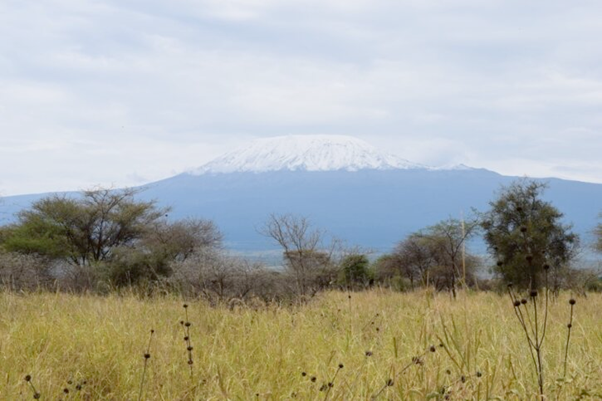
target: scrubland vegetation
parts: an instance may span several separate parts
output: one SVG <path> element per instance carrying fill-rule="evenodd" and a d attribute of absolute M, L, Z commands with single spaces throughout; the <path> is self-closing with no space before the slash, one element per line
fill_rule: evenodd
<path fill-rule="evenodd" d="M 122 400 L 289 399 L 521 399 L 577 399 L 602 398 L 602 278 L 599 271 L 574 268 L 575 259 L 584 245 L 554 206 L 540 198 L 545 185 L 523 179 L 502 190 L 487 212 L 475 212 L 461 220 L 450 218 L 406 236 L 390 253 L 374 259 L 368 250 L 346 246 L 315 226 L 307 217 L 289 214 L 268 216 L 260 232 L 282 249 L 282 265 L 275 269 L 229 254 L 222 244 L 223 235 L 213 222 L 200 219 L 170 220 L 168 210 L 135 199 L 136 190 L 90 190 L 75 198 L 56 196 L 44 198 L 19 214 L 17 222 L 0 229 L 0 399 Z M 481 235 L 492 263 L 470 251 L 470 239 Z M 602 225 L 597 226 L 591 250 L 602 250 Z"/>

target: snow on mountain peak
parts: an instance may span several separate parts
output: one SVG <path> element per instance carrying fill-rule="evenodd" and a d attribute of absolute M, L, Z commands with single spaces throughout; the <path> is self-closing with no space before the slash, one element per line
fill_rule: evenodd
<path fill-rule="evenodd" d="M 338 170 L 355 171 L 367 169 L 376 170 L 408 169 L 427 168 L 392 155 L 381 152 L 371 145 L 364 141 L 353 137 L 329 135 L 291 135 L 258 139 L 248 145 L 223 155 L 190 173 L 198 175 L 206 173 L 261 172 L 286 170 L 293 171 L 334 171 Z"/>

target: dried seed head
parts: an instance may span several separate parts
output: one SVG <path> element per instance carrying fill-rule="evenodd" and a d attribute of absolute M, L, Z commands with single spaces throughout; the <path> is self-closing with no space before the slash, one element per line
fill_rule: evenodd
<path fill-rule="evenodd" d="M 192 346 L 188 346 L 187 349 L 188 351 L 192 351 L 193 349 L 193 347 Z"/>
<path fill-rule="evenodd" d="M 498 261 L 497 264 L 498 268 L 499 267 L 503 266 L 503 262 L 502 261 Z"/>
<path fill-rule="evenodd" d="M 152 356 L 148 353 L 145 353 L 144 356 L 145 359 L 148 359 Z"/>
<path fill-rule="evenodd" d="M 186 322 L 184 325 L 187 327 L 190 327 L 191 325 L 191 323 L 190 322 Z"/>
<path fill-rule="evenodd" d="M 394 384 L 393 378 L 392 380 L 391 378 L 387 380 L 386 385 L 389 387 L 393 386 Z"/>
<path fill-rule="evenodd" d="M 570 322 L 568 325 L 567 323 L 567 328 L 571 329 L 572 328 L 572 324 Z"/>
<path fill-rule="evenodd" d="M 460 379 L 462 383 L 465 383 L 466 382 L 466 378 L 463 374 Z"/>
<path fill-rule="evenodd" d="M 521 226 L 520 229 L 521 232 L 524 233 L 527 231 L 527 227 L 525 226 Z"/>
<path fill-rule="evenodd" d="M 544 270 L 548 270 L 550 269 L 550 265 L 548 264 L 544 264 L 543 267 Z"/>
<path fill-rule="evenodd" d="M 534 298 L 537 297 L 538 293 L 537 290 L 531 290 L 530 293 L 530 297 Z"/>
<path fill-rule="evenodd" d="M 69 392 L 69 389 L 68 388 L 64 388 L 63 392 L 66 394 L 70 393 Z"/>
<path fill-rule="evenodd" d="M 434 352 L 436 351 L 436 347 L 433 345 L 431 345 L 429 349 L 431 351 L 429 352 Z"/>
<path fill-rule="evenodd" d="M 517 300 L 515 301 L 514 302 L 514 307 L 519 307 L 521 304 L 521 302 Z"/>
<path fill-rule="evenodd" d="M 329 382 L 328 385 L 328 387 L 332 388 L 334 385 L 334 383 L 333 382 Z"/>
<path fill-rule="evenodd" d="M 302 372 L 301 374 L 303 377 L 307 376 L 307 373 L 306 372 Z"/>
<path fill-rule="evenodd" d="M 511 282 L 510 281 L 507 285 L 508 288 L 512 288 L 513 287 L 513 283 Z"/>
<path fill-rule="evenodd" d="M 31 381 L 31 374 L 30 376 L 29 374 L 25 376 L 24 379 L 24 380 L 28 382 Z"/>
<path fill-rule="evenodd" d="M 446 372 L 446 374 L 451 375 L 451 373 L 452 373 L 450 369 L 447 369 Z"/>
<path fill-rule="evenodd" d="M 191 360 L 188 360 L 188 364 L 191 365 L 193 364 L 193 360 L 189 359 Z"/>
<path fill-rule="evenodd" d="M 370 351 L 366 351 L 365 354 L 365 356 L 369 357 L 373 355 L 374 354 Z"/>
<path fill-rule="evenodd" d="M 532 262 L 533 258 L 533 255 L 528 255 L 524 258 L 528 261 L 526 262 Z"/>
<path fill-rule="evenodd" d="M 477 371 L 476 374 L 477 377 L 482 377 L 482 373 L 479 371 Z"/>
<path fill-rule="evenodd" d="M 522 298 L 520 302 L 521 302 L 522 305 L 527 304 L 528 301 L 526 300 L 528 299 Z"/>
<path fill-rule="evenodd" d="M 188 308 L 188 304 L 183 304 L 184 309 L 185 308 Z"/>
<path fill-rule="evenodd" d="M 184 321 L 182 319 L 180 322 L 181 325 L 184 325 Z"/>
<path fill-rule="evenodd" d="M 187 337 L 186 335 L 184 338 L 185 341 L 188 341 L 189 339 L 188 335 Z"/>
<path fill-rule="evenodd" d="M 34 393 L 33 398 L 36 399 L 40 399 L 41 396 L 40 393 L 36 393 L 38 392 Z"/>
<path fill-rule="evenodd" d="M 341 363 L 338 365 L 339 369 L 343 369 L 344 367 L 345 366 Z"/>
<path fill-rule="evenodd" d="M 576 300 L 572 298 L 569 300 L 569 304 L 571 305 L 575 305 L 576 304 Z"/>
<path fill-rule="evenodd" d="M 315 383 L 317 379 L 315 376 L 313 376 L 310 378 L 311 382 L 314 382 Z"/>

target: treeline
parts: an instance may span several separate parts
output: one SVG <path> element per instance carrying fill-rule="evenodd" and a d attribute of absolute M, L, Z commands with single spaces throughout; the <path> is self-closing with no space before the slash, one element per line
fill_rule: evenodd
<path fill-rule="evenodd" d="M 30 208 L 19 213 L 17 222 L 0 228 L 0 285 L 14 291 L 44 289 L 104 293 L 134 288 L 145 293 L 177 292 L 189 296 L 204 296 L 212 302 L 231 302 L 257 299 L 267 302 L 306 299 L 325 289 L 337 288 L 356 291 L 375 286 L 385 286 L 403 291 L 421 287 L 430 287 L 455 294 L 458 288 L 496 289 L 512 281 L 518 288 L 535 289 L 545 286 L 556 291 L 567 287 L 581 291 L 602 289 L 599 272 L 573 269 L 572 264 L 580 248 L 579 237 L 561 222 L 562 213 L 541 197 L 546 185 L 528 180 L 520 180 L 503 189 L 484 214 L 475 212 L 464 220 L 448 219 L 409 235 L 391 252 L 370 263 L 369 252 L 347 247 L 311 225 L 307 217 L 292 215 L 271 215 L 260 232 L 282 248 L 282 268 L 270 268 L 243 258 L 231 256 L 223 247 L 223 235 L 212 221 L 199 219 L 170 220 L 169 209 L 159 207 L 155 202 L 138 201 L 134 189 L 115 190 L 99 189 L 82 192 L 78 197 L 52 196 L 37 201 Z M 487 245 L 492 267 L 469 251 L 469 240 L 481 235 Z M 489 268 L 494 279 L 479 279 L 478 269 Z M 602 223 L 596 227 L 597 248 L 602 252 Z"/>

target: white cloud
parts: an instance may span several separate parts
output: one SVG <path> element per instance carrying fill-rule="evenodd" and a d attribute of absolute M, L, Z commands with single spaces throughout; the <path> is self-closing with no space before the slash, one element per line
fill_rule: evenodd
<path fill-rule="evenodd" d="M 432 164 L 462 163 L 489 168 L 508 174 L 551 175 L 602 182 L 602 167 L 598 161 L 602 140 L 602 46 L 602 27 L 598 22 L 602 4 L 589 1 L 566 2 L 558 0 L 543 2 L 455 0 L 286 0 L 101 0 L 90 3 L 73 0 L 5 1 L 0 4 L 0 166 L 6 172 L 0 181 L 0 194 L 80 188 L 99 183 L 126 185 L 162 178 L 208 161 L 214 154 L 250 137 L 291 133 L 324 133 L 356 135 L 417 162 Z"/>

